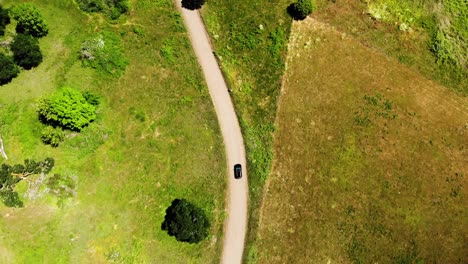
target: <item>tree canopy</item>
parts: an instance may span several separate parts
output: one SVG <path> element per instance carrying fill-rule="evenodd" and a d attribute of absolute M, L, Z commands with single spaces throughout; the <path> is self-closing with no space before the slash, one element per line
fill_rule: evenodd
<path fill-rule="evenodd" d="M 208 235 L 210 224 L 208 219 L 202 209 L 184 199 L 175 199 L 172 203 L 166 210 L 166 214 L 165 219 L 161 226 L 162 230 L 167 231 L 169 235 L 174 236 L 179 241 L 191 243 L 197 243 L 206 238 Z"/>
<path fill-rule="evenodd" d="M 313 0 L 298 0 L 297 2 L 290 5 L 287 10 L 290 15 L 296 20 L 302 20 L 306 18 L 307 16 L 311 14 L 314 8 L 314 4 Z"/>
<path fill-rule="evenodd" d="M 19 69 L 16 65 L 11 57 L 6 55 L 2 53 L 0 53 L 0 85 L 2 85 L 8 83 L 19 74 Z"/>
<path fill-rule="evenodd" d="M 10 47 L 13 54 L 13 58 L 17 65 L 21 66 L 25 69 L 30 69 L 39 65 L 42 61 L 42 56 L 39 45 L 38 40 L 31 36 L 30 35 L 18 34 L 15 38 Z"/>
<path fill-rule="evenodd" d="M 23 3 L 13 7 L 11 11 L 12 17 L 17 21 L 16 32 L 31 35 L 38 38 L 46 36 L 48 33 L 48 27 L 45 23 L 43 19 L 42 15 L 39 11 L 34 5 L 27 3 Z"/>
<path fill-rule="evenodd" d="M 96 119 L 96 110 L 95 106 L 89 103 L 80 91 L 74 89 L 69 87 L 64 87 L 52 94 L 47 98 L 43 98 L 39 101 L 38 112 L 42 120 L 43 121 L 54 126 L 59 126 L 63 128 L 78 131 L 80 130 Z"/>

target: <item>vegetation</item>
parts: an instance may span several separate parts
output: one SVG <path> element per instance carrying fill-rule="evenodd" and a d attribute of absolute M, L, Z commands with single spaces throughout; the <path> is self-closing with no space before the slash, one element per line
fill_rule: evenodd
<path fill-rule="evenodd" d="M 313 9 L 314 9 L 313 0 L 298 0 L 298 1 L 292 4 L 288 7 L 288 13 L 296 20 L 302 20 L 312 13 Z"/>
<path fill-rule="evenodd" d="M 6 26 L 10 23 L 10 18 L 8 10 L 3 9 L 1 5 L 0 7 L 0 36 L 2 36 L 4 35 Z"/>
<path fill-rule="evenodd" d="M 114 33 L 107 31 L 104 32 L 96 35 L 84 41 L 81 47 L 80 56 L 84 66 L 94 68 L 100 72 L 118 77 L 124 73 L 125 69 L 128 64 L 128 60 L 123 56 L 122 47 L 119 36 Z"/>
<path fill-rule="evenodd" d="M 436 0 L 419 1 L 404 0 L 400 1 L 392 0 L 382 0 L 362 1 L 344 0 L 325 6 L 321 0 L 321 9 L 315 13 L 315 17 L 336 27 L 340 30 L 355 37 L 381 51 L 397 59 L 401 62 L 423 73 L 426 77 L 437 81 L 462 94 L 468 94 L 468 85 L 466 81 L 467 69 L 467 56 L 465 51 L 468 45 L 466 41 L 468 30 L 467 26 L 468 8 L 461 0 L 434 1 Z"/>
<path fill-rule="evenodd" d="M 192 243 L 198 243 L 207 237 L 208 235 L 210 224 L 208 219 L 202 209 L 184 199 L 175 199 L 167 209 L 165 219 L 161 226 L 162 230 L 167 231 L 170 236 L 174 236 L 178 241 Z"/>
<path fill-rule="evenodd" d="M 203 17 L 214 44 L 214 49 L 230 88 L 237 114 L 240 121 L 245 141 L 249 176 L 249 206 L 251 210 L 249 214 L 249 235 L 245 252 L 248 258 L 254 258 L 254 249 L 251 242 L 255 239 L 256 229 L 258 222 L 258 210 L 263 193 L 263 186 L 269 175 L 272 157 L 272 135 L 275 130 L 274 122 L 276 114 L 277 97 L 279 93 L 291 23 L 291 18 L 284 8 L 291 2 L 287 0 L 274 1 L 262 0 L 227 1 L 219 0 L 209 0 L 202 10 Z"/>
<path fill-rule="evenodd" d="M 51 0 L 28 0 L 40 10 L 50 29 L 48 36 L 39 40 L 44 62 L 32 71 L 25 71 L 0 89 L 0 132 L 11 164 L 20 163 L 26 158 L 54 157 L 57 164 L 46 178 L 39 175 L 30 176 L 31 184 L 22 180 L 14 188 L 25 207 L 20 209 L 10 208 L 0 205 L 0 229 L 4 236 L 1 240 L 0 263 L 144 263 L 152 260 L 163 263 L 218 263 L 221 254 L 226 178 L 224 150 L 215 114 L 205 85 L 180 17 L 172 1 L 167 0 L 133 1 L 132 12 L 114 22 L 101 14 L 89 15 L 79 11 L 75 1 Z M 41 143 L 41 134 L 44 126 L 37 117 L 37 102 L 64 86 L 78 88 L 89 103 L 93 104 L 86 93 L 98 95 L 99 104 L 95 121 L 78 132 L 65 130 L 66 138 L 56 149 Z M 181 243 L 161 229 L 166 209 L 176 197 L 182 197 L 202 208 L 211 223 L 208 238 L 196 244 Z M 78 55 L 83 41 L 108 30 L 120 38 L 122 52 L 128 63 L 124 73 L 118 79 L 89 67 L 82 67 L 82 62 Z M 159 50 L 166 44 L 174 43 L 174 63 L 163 58 Z M 3 0 L 4 7 L 9 8 L 19 1 Z"/>
<path fill-rule="evenodd" d="M 11 166 L 6 164 L 2 164 L 0 171 L 0 195 L 3 202 L 6 206 L 11 207 L 23 207 L 23 203 L 20 199 L 18 194 L 15 190 L 15 186 L 22 180 L 28 180 L 28 177 L 35 174 L 47 174 L 51 171 L 55 164 L 55 160 L 51 158 L 47 158 L 43 161 L 37 162 L 33 160 L 27 159 L 24 161 L 24 165 L 22 164 L 18 164 Z"/>
<path fill-rule="evenodd" d="M 465 192 L 467 166 L 459 158 L 467 155 L 466 136 L 458 131 L 465 126 L 468 115 L 468 102 L 466 98 L 450 91 L 398 62 L 325 24 L 312 19 L 293 25 L 286 76 L 278 114 L 278 133 L 275 137 L 275 152 L 272 172 L 262 210 L 261 224 L 257 246 L 257 263 L 266 263 L 465 263 L 467 259 L 465 252 L 466 222 L 462 216 L 466 213 Z"/>
<path fill-rule="evenodd" d="M 205 4 L 206 0 L 182 0 L 182 7 L 183 7 L 190 10 L 194 10 L 199 9 Z"/>
<path fill-rule="evenodd" d="M 96 107 L 88 102 L 81 92 L 69 87 L 64 87 L 59 90 L 48 97 L 40 100 L 38 107 L 38 112 L 42 120 L 49 124 L 55 125 L 67 129 L 79 131 L 96 119 Z"/>
<path fill-rule="evenodd" d="M 11 11 L 12 16 L 17 22 L 16 31 L 19 33 L 31 35 L 34 37 L 40 38 L 46 36 L 48 33 L 48 27 L 44 21 L 42 15 L 39 11 L 34 5 L 27 3 L 23 3 L 14 7 Z"/>
<path fill-rule="evenodd" d="M 60 128 L 55 128 L 51 126 L 46 126 L 42 131 L 41 139 L 44 144 L 47 144 L 52 146 L 53 147 L 58 147 L 61 142 L 63 142 L 64 138 L 64 133 L 62 129 Z"/>
<path fill-rule="evenodd" d="M 0 53 L 0 85 L 6 84 L 10 82 L 13 78 L 17 77 L 19 73 L 19 69 L 14 62 L 12 58 L 2 53 Z"/>
<path fill-rule="evenodd" d="M 88 12 L 99 12 L 103 11 L 113 19 L 117 19 L 121 15 L 128 12 L 130 7 L 130 4 L 128 0 L 77 0 L 78 4 L 81 10 Z"/>
<path fill-rule="evenodd" d="M 28 70 L 34 67 L 36 67 L 42 62 L 43 58 L 40 49 L 39 45 L 38 40 L 29 35 L 19 34 L 15 36 L 10 48 L 13 53 L 13 58 L 16 64 Z"/>

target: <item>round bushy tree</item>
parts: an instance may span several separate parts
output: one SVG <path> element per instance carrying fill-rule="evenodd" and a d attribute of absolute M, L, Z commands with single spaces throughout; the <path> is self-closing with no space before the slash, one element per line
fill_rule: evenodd
<path fill-rule="evenodd" d="M 26 69 L 30 69 L 39 65 L 42 61 L 42 55 L 39 46 L 38 40 L 31 36 L 30 35 L 18 34 L 12 43 L 10 48 L 13 53 L 13 57 L 16 64 Z"/>
<path fill-rule="evenodd" d="M 81 92 L 69 87 L 64 87 L 47 98 L 44 98 L 39 101 L 38 110 L 39 115 L 42 121 L 49 124 L 59 126 L 63 128 L 78 131 L 80 130 L 96 119 L 96 108 L 88 102 Z"/>
<path fill-rule="evenodd" d="M 4 35 L 6 26 L 10 23 L 10 17 L 8 11 L 8 10 L 3 9 L 0 5 L 0 36 L 2 36 Z"/>
<path fill-rule="evenodd" d="M 8 83 L 19 74 L 19 69 L 14 62 L 12 58 L 2 53 L 0 53 L 0 85 L 2 85 Z"/>
<path fill-rule="evenodd" d="M 13 18 L 18 21 L 16 28 L 17 32 L 20 33 L 31 35 L 38 38 L 46 36 L 48 33 L 48 27 L 45 23 L 40 12 L 34 5 L 27 3 L 23 3 L 13 8 L 11 13 Z"/>
<path fill-rule="evenodd" d="M 162 230 L 167 231 L 169 235 L 174 236 L 179 241 L 191 243 L 197 243 L 206 238 L 208 235 L 210 224 L 208 219 L 202 209 L 184 199 L 175 199 L 172 203 L 166 210 L 166 214 L 165 219 L 161 226 Z"/>
<path fill-rule="evenodd" d="M 59 128 L 55 128 L 51 126 L 47 126 L 42 132 L 41 137 L 42 142 L 45 144 L 51 145 L 53 147 L 58 147 L 60 143 L 64 140 L 64 135 L 65 137 L 63 130 Z"/>
<path fill-rule="evenodd" d="M 295 3 L 291 4 L 288 8 L 288 13 L 296 20 L 302 20 L 306 18 L 307 16 L 311 14 L 314 8 L 314 4 L 313 0 L 299 0 Z"/>
<path fill-rule="evenodd" d="M 190 10 L 194 10 L 199 9 L 205 4 L 206 0 L 182 0 L 182 7 L 183 7 Z"/>

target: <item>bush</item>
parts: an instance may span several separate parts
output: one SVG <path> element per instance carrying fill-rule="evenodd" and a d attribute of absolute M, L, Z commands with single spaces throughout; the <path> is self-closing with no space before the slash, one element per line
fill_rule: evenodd
<path fill-rule="evenodd" d="M 0 5 L 0 36 L 2 36 L 4 35 L 6 26 L 10 23 L 10 17 L 8 11 L 8 10 L 3 9 Z"/>
<path fill-rule="evenodd" d="M 104 32 L 88 39 L 83 42 L 80 53 L 80 57 L 84 66 L 94 68 L 104 73 L 113 75 L 117 77 L 123 74 L 128 64 L 128 62 L 124 56 L 122 50 L 123 50 L 119 36 L 111 32 Z"/>
<path fill-rule="evenodd" d="M 79 131 L 90 123 L 96 119 L 96 108 L 86 100 L 82 93 L 70 87 L 64 87 L 47 98 L 44 98 L 39 101 L 38 110 L 40 118 L 46 123 L 67 129 Z"/>
<path fill-rule="evenodd" d="M 206 0 L 182 0 L 182 7 L 183 7 L 190 10 L 194 10 L 199 9 L 205 4 Z"/>
<path fill-rule="evenodd" d="M 203 210 L 184 199 L 175 199 L 172 203 L 166 210 L 166 214 L 165 219 L 161 226 L 162 230 L 166 230 L 170 236 L 175 236 L 178 241 L 193 243 L 197 243 L 204 239 L 208 236 L 208 230 L 210 226 L 208 219 Z"/>
<path fill-rule="evenodd" d="M 103 11 L 109 16 L 113 19 L 117 19 L 120 15 L 128 12 L 130 5 L 128 0 L 78 0 L 78 4 L 80 9 L 87 12 L 99 12 Z"/>
<path fill-rule="evenodd" d="M 12 17 L 18 22 L 16 28 L 16 32 L 31 35 L 38 38 L 46 36 L 48 33 L 48 28 L 43 20 L 42 16 L 34 5 L 26 3 L 24 3 L 17 6 L 12 9 Z"/>
<path fill-rule="evenodd" d="M 290 15 L 291 15 L 293 19 L 298 20 L 302 20 L 312 13 L 314 6 L 313 0 L 298 0 L 297 2 L 290 5 L 287 10 Z"/>
<path fill-rule="evenodd" d="M 8 83 L 19 74 L 19 69 L 15 64 L 12 58 L 2 53 L 0 53 L 0 85 L 2 85 Z"/>
<path fill-rule="evenodd" d="M 10 47 L 13 54 L 14 62 L 25 69 L 30 69 L 39 65 L 42 61 L 42 55 L 39 46 L 38 40 L 31 36 L 22 34 L 18 34 L 15 38 Z"/>
<path fill-rule="evenodd" d="M 51 126 L 47 126 L 42 132 L 41 139 L 44 144 L 48 144 L 52 146 L 53 147 L 58 147 L 60 143 L 64 140 L 64 134 L 63 130 L 59 128 L 55 128 Z"/>

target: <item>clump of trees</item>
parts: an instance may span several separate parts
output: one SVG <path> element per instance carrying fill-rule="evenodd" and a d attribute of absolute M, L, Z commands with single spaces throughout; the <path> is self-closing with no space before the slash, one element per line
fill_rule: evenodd
<path fill-rule="evenodd" d="M 185 9 L 193 10 L 200 9 L 206 2 L 206 0 L 182 0 L 182 7 L 187 8 Z"/>
<path fill-rule="evenodd" d="M 40 119 L 45 123 L 54 126 L 75 131 L 79 131 L 96 119 L 96 106 L 89 102 L 81 92 L 71 87 L 63 87 L 48 97 L 40 99 L 38 106 L 38 111 Z"/>
<path fill-rule="evenodd" d="M 42 61 L 43 58 L 40 49 L 38 40 L 30 35 L 18 34 L 14 39 L 10 47 L 10 48 L 13 53 L 13 58 L 16 64 L 28 70 L 39 65 Z"/>
<path fill-rule="evenodd" d="M 87 12 L 103 12 L 113 19 L 117 19 L 123 14 L 129 12 L 130 4 L 128 0 L 78 0 L 78 4 L 80 9 Z"/>
<path fill-rule="evenodd" d="M 298 0 L 298 1 L 290 5 L 287 10 L 290 15 L 291 15 L 293 19 L 298 20 L 302 20 L 304 19 L 313 12 L 314 8 L 314 0 Z"/>
<path fill-rule="evenodd" d="M 27 180 L 31 175 L 40 174 L 48 174 L 53 168 L 55 164 L 55 160 L 51 158 L 47 158 L 43 161 L 36 162 L 35 160 L 26 159 L 23 164 L 18 164 L 11 166 L 7 164 L 3 164 L 0 168 L 0 197 L 2 201 L 6 206 L 11 207 L 23 207 L 23 203 L 15 189 L 16 184 L 23 180 Z"/>
<path fill-rule="evenodd" d="M 19 72 L 17 65 L 27 70 L 37 66 L 41 63 L 43 58 L 40 49 L 38 40 L 35 38 L 40 38 L 46 36 L 48 33 L 48 28 L 37 8 L 32 5 L 27 3 L 23 3 L 8 10 L 3 9 L 0 5 L 0 36 L 4 35 L 6 26 L 10 23 L 10 16 L 17 21 L 16 32 L 18 33 L 11 43 L 7 43 L 6 47 L 10 49 L 13 54 L 13 60 L 8 56 L 0 52 L 0 85 L 7 84 L 14 78 L 18 76 Z"/>
<path fill-rule="evenodd" d="M 166 214 L 165 219 L 161 226 L 162 230 L 167 231 L 169 235 L 174 236 L 178 241 L 192 243 L 198 243 L 207 237 L 210 226 L 209 220 L 202 209 L 184 199 L 175 199 L 172 203 L 166 210 Z"/>
<path fill-rule="evenodd" d="M 0 53 L 0 85 L 6 84 L 8 83 L 19 74 L 19 69 L 15 63 L 14 64 L 13 58 L 2 53 Z"/>
<path fill-rule="evenodd" d="M 39 11 L 34 5 L 27 3 L 23 3 L 11 9 L 12 17 L 17 21 L 16 32 L 30 35 L 34 37 L 40 38 L 46 36 L 48 33 L 48 27 L 44 21 L 42 15 Z"/>

